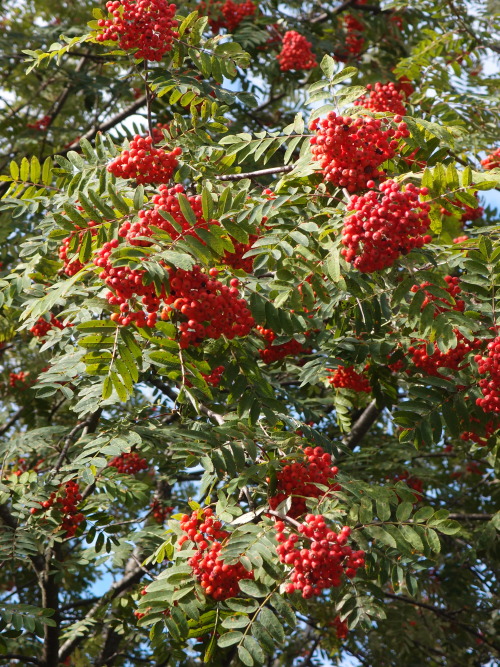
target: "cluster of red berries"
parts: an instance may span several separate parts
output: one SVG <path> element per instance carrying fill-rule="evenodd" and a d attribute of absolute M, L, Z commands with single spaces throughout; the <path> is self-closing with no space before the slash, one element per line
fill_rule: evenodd
<path fill-rule="evenodd" d="M 336 616 L 331 624 L 335 627 L 337 639 L 346 639 L 349 631 L 347 621 L 341 621 L 340 616 Z"/>
<path fill-rule="evenodd" d="M 210 374 L 201 374 L 207 383 L 215 387 L 219 385 L 223 374 L 225 370 L 225 367 L 221 365 L 221 366 L 216 367 L 212 370 Z"/>
<path fill-rule="evenodd" d="M 173 511 L 174 507 L 170 506 L 166 506 L 161 503 L 156 497 L 150 502 L 151 513 L 154 519 L 158 524 L 162 525 L 165 521 L 169 514 Z"/>
<path fill-rule="evenodd" d="M 139 184 L 156 184 L 168 182 L 178 165 L 177 157 L 183 152 L 179 146 L 168 152 L 161 148 L 155 148 L 153 144 L 153 138 L 149 136 L 143 137 L 137 134 L 130 143 L 129 150 L 124 151 L 109 164 L 107 168 L 114 176 L 126 179 L 133 179 Z"/>
<path fill-rule="evenodd" d="M 232 240 L 234 252 L 230 252 L 226 250 L 222 262 L 226 265 L 231 267 L 236 270 L 242 270 L 250 274 L 253 270 L 254 257 L 251 256 L 246 258 L 243 257 L 252 247 L 255 242 L 258 238 L 258 235 L 253 234 L 249 236 L 249 243 L 243 243 Z"/>
<path fill-rule="evenodd" d="M 29 379 L 28 381 L 29 372 L 20 371 L 19 373 L 12 373 L 14 372 L 9 373 L 9 386 L 13 388 L 21 389 L 25 389 L 28 387 Z"/>
<path fill-rule="evenodd" d="M 462 208 L 463 212 L 461 216 L 460 220 L 464 225 L 466 222 L 473 221 L 479 219 L 483 216 L 484 212 L 484 208 L 481 206 L 473 207 L 466 204 L 455 199 L 456 200 L 447 200 L 453 205 Z M 454 214 L 442 206 L 440 210 L 441 215 L 450 216 Z M 478 195 L 476 192 L 475 195 L 476 199 L 478 199 Z"/>
<path fill-rule="evenodd" d="M 313 159 L 320 163 L 325 179 L 336 186 L 345 187 L 351 194 L 362 188 L 371 187 L 369 183 L 384 176 L 384 172 L 378 169 L 385 161 L 394 157 L 399 139 L 409 136 L 409 132 L 400 115 L 393 117 L 398 129 L 393 128 L 388 119 L 375 119 L 368 116 L 352 117 L 338 115 L 332 111 L 323 119 L 314 119 L 310 124 L 310 129 L 317 133 L 311 139 Z"/>
<path fill-rule="evenodd" d="M 340 489 L 338 485 L 329 481 L 334 479 L 338 473 L 338 468 L 332 465 L 331 455 L 319 447 L 306 447 L 303 451 L 303 457 L 301 461 L 296 461 L 283 467 L 277 474 L 277 494 L 269 499 L 269 506 L 274 510 L 285 500 L 291 496 L 292 500 L 288 515 L 293 518 L 297 518 L 306 512 L 306 498 L 318 498 L 332 493 Z M 328 492 L 319 489 L 318 485 L 329 488 Z"/>
<path fill-rule="evenodd" d="M 136 240 L 136 236 L 151 237 L 154 233 L 150 226 L 158 227 L 168 233 L 172 240 L 176 240 L 182 236 L 188 235 L 197 236 L 196 232 L 197 228 L 207 228 L 208 222 L 203 217 L 201 196 L 186 196 L 197 222 L 193 225 L 187 220 L 182 212 L 179 200 L 179 195 L 184 195 L 184 187 L 179 184 L 169 188 L 165 185 L 160 185 L 158 194 L 151 199 L 155 208 L 142 210 L 138 212 L 139 221 L 132 223 L 126 221 L 119 230 L 119 235 L 125 238 L 133 245 L 147 246 L 149 242 L 142 240 Z M 162 212 L 171 215 L 182 231 L 178 231 L 171 223 L 162 216 Z M 210 220 L 210 224 L 219 224 L 214 220 Z"/>
<path fill-rule="evenodd" d="M 72 276 L 82 269 L 84 265 L 80 261 L 78 257 L 79 250 L 85 233 L 90 227 L 91 235 L 95 236 L 98 230 L 94 228 L 97 223 L 93 220 L 89 220 L 87 230 L 78 226 L 76 227 L 79 238 L 79 242 L 71 258 L 68 256 L 69 248 L 73 238 L 74 233 L 63 239 L 62 243 L 59 249 L 59 259 L 64 263 L 63 270 L 67 276 Z"/>
<path fill-rule="evenodd" d="M 136 49 L 135 58 L 150 61 L 161 61 L 164 54 L 172 50 L 173 46 L 172 42 L 179 34 L 173 29 L 179 24 L 174 18 L 177 9 L 175 4 L 171 4 L 164 0 L 113 0 L 106 3 L 106 7 L 113 19 L 99 19 L 98 26 L 105 29 L 95 38 L 99 42 L 110 40 L 119 42 L 120 48 L 126 50 Z"/>
<path fill-rule="evenodd" d="M 41 131 L 46 130 L 52 121 L 52 116 L 46 115 L 40 119 L 32 123 L 28 123 L 26 127 L 32 129 Z"/>
<path fill-rule="evenodd" d="M 53 491 L 48 500 L 41 502 L 41 508 L 45 511 L 49 509 L 56 503 L 63 516 L 60 526 L 65 532 L 67 537 L 72 537 L 75 535 L 79 525 L 84 519 L 84 515 L 77 510 L 77 505 L 82 499 L 78 483 L 69 480 L 59 492 L 61 494 L 56 499 L 57 493 Z M 29 512 L 33 515 L 38 512 L 38 508 L 31 508 Z"/>
<path fill-rule="evenodd" d="M 491 170 L 496 168 L 500 168 L 500 146 L 492 153 L 482 160 L 481 159 L 481 164 L 485 170 Z"/>
<path fill-rule="evenodd" d="M 275 332 L 270 329 L 266 329 L 259 325 L 256 328 L 265 340 L 265 348 L 259 350 L 259 355 L 264 363 L 269 364 L 282 359 L 288 356 L 294 356 L 307 353 L 307 351 L 302 344 L 294 339 L 282 344 L 276 345 L 272 345 L 277 336 Z"/>
<path fill-rule="evenodd" d="M 398 473 L 393 476 L 394 482 L 403 481 L 410 488 L 416 492 L 414 496 L 414 501 L 415 503 L 419 502 L 423 493 L 424 487 L 423 482 L 420 478 L 413 476 L 405 469 L 402 473 Z"/>
<path fill-rule="evenodd" d="M 425 289 L 433 284 L 427 281 L 420 284 L 412 286 L 411 291 L 415 293 L 420 289 L 424 289 L 426 295 L 421 307 L 422 311 L 429 303 L 436 303 L 443 304 L 436 307 L 435 310 L 435 317 L 440 313 L 452 310 L 460 312 L 463 312 L 465 308 L 465 302 L 461 299 L 457 299 L 457 295 L 461 294 L 460 282 L 459 278 L 446 275 L 444 278 L 448 286 L 445 291 L 448 292 L 455 302 L 453 305 L 444 298 L 438 297 Z"/>
<path fill-rule="evenodd" d="M 365 43 L 365 39 L 362 35 L 365 29 L 364 25 L 351 14 L 346 14 L 343 20 L 343 26 L 346 34 L 344 42 L 347 53 L 342 51 L 339 53 L 335 53 L 335 59 L 344 63 L 349 57 L 356 57 L 360 55 L 363 49 Z M 360 1 L 358 4 L 362 4 Z"/>
<path fill-rule="evenodd" d="M 466 431 L 461 434 L 461 439 L 465 441 L 469 440 L 474 442 L 479 446 L 486 446 L 490 437 L 497 431 L 499 426 L 497 420 L 493 419 L 488 420 L 487 423 L 482 426 L 479 420 L 472 416 L 469 416 L 470 423 L 479 425 L 479 429 L 485 432 L 480 434 L 476 431 Z"/>
<path fill-rule="evenodd" d="M 472 351 L 481 346 L 482 341 L 478 339 L 470 341 L 465 338 L 461 332 L 457 329 L 453 330 L 457 338 L 457 345 L 446 352 L 442 352 L 434 342 L 433 351 L 431 355 L 428 354 L 426 341 L 422 341 L 419 345 L 410 346 L 408 350 L 411 355 L 413 364 L 423 372 L 428 375 L 440 377 L 447 377 L 439 371 L 440 367 L 452 370 L 461 370 L 469 365 L 469 362 L 464 363 L 466 356 Z"/>
<path fill-rule="evenodd" d="M 206 338 L 218 339 L 223 335 L 229 339 L 248 335 L 255 324 L 246 301 L 239 297 L 239 281 L 235 278 L 231 279 L 229 287 L 217 280 L 218 271 L 211 268 L 208 275 L 196 264 L 191 271 L 169 268 L 170 284 L 170 293 L 165 299 L 167 306 L 162 312 L 162 319 L 168 319 L 173 312 L 183 317 L 179 325 L 180 337 L 179 344 L 182 349 L 192 345 L 197 346 Z"/>
<path fill-rule="evenodd" d="M 209 23 L 215 35 L 219 32 L 221 28 L 225 28 L 230 33 L 234 32 L 241 22 L 247 17 L 254 15 L 256 8 L 255 4 L 250 0 L 245 0 L 244 2 L 236 3 L 231 0 L 225 0 L 224 4 L 221 0 L 207 0 L 207 2 L 203 1 L 198 5 L 199 14 L 209 15 Z"/>
<path fill-rule="evenodd" d="M 49 331 L 54 328 L 64 329 L 66 326 L 51 313 L 50 316 L 50 320 L 46 320 L 43 318 L 39 318 L 35 325 L 31 329 L 30 327 L 30 332 L 36 337 L 42 338 L 46 336 Z"/>
<path fill-rule="evenodd" d="M 354 366 L 339 366 L 333 371 L 333 369 L 327 369 L 328 371 L 333 372 L 333 375 L 328 378 L 330 384 L 337 388 L 345 388 L 353 390 L 357 392 L 363 392 L 370 393 L 372 389 L 369 380 L 364 373 L 359 373 L 355 371 Z"/>
<path fill-rule="evenodd" d="M 419 195 L 427 195 L 429 189 L 417 187 L 410 183 L 403 192 L 400 185 L 394 181 L 389 180 L 379 185 L 380 195 L 373 189 L 362 196 L 352 195 L 347 208 L 355 213 L 345 219 L 342 242 L 345 247 L 341 254 L 361 272 L 371 272 L 390 267 L 401 254 L 405 255 L 415 248 L 420 248 L 431 240 L 431 236 L 426 234 L 430 225 L 429 213 L 430 207 L 429 203 L 419 201 Z M 368 182 L 369 187 L 373 187 L 373 182 Z"/>
<path fill-rule="evenodd" d="M 287 31 L 283 38 L 282 49 L 277 57 L 279 62 L 281 71 L 287 71 L 294 70 L 301 71 L 313 69 L 318 66 L 315 55 L 311 49 L 312 44 L 302 35 L 295 31 Z"/>
<path fill-rule="evenodd" d="M 453 243 L 456 244 L 460 244 L 464 242 L 469 240 L 469 237 L 466 235 L 463 235 L 456 237 L 453 239 Z"/>
<path fill-rule="evenodd" d="M 486 412 L 500 412 L 500 337 L 497 337 L 488 343 L 487 348 L 488 353 L 486 357 L 481 355 L 476 355 L 474 358 L 478 366 L 478 370 L 479 374 L 488 376 L 478 381 L 484 397 L 476 399 L 476 404 L 482 408 Z"/>
<path fill-rule="evenodd" d="M 154 283 L 144 285 L 144 278 L 145 272 L 141 270 L 131 269 L 127 266 L 113 267 L 110 261 L 110 256 L 114 248 L 118 247 L 119 243 L 116 238 L 111 241 L 104 243 L 98 252 L 95 262 L 96 266 L 103 268 L 100 277 L 112 291 L 108 292 L 106 296 L 109 303 L 120 307 L 120 313 L 113 313 L 110 319 L 125 326 L 135 323 L 139 327 L 151 327 L 155 325 L 157 320 L 157 313 L 162 299 L 165 295 L 164 291 L 160 297 L 156 293 Z M 132 310 L 132 300 L 136 301 L 136 297 L 142 297 L 141 303 L 147 311 L 140 310 L 136 311 Z"/>
<path fill-rule="evenodd" d="M 206 508 L 201 511 L 193 511 L 191 515 L 183 515 L 180 521 L 180 526 L 185 535 L 179 538 L 178 543 L 179 549 L 186 540 L 194 541 L 198 548 L 194 556 L 189 558 L 188 562 L 206 594 L 218 601 L 237 596 L 239 592 L 239 581 L 243 579 L 254 579 L 253 571 L 247 571 L 241 563 L 231 564 L 224 563 L 220 557 L 223 542 L 230 534 L 222 528 L 221 522 L 215 519 L 211 508 Z"/>
<path fill-rule="evenodd" d="M 276 522 L 276 538 L 279 543 L 277 550 L 281 562 L 294 568 L 285 589 L 288 594 L 299 590 L 305 600 L 321 594 L 323 590 L 340 586 L 342 574 L 350 578 L 354 577 L 358 568 L 364 567 L 364 551 L 353 551 L 351 547 L 346 544 L 351 531 L 349 527 L 343 527 L 338 534 L 331 530 L 326 524 L 323 516 L 319 515 L 308 514 L 298 529 L 300 535 L 285 532 L 285 523 L 280 521 Z M 304 547 L 304 538 L 310 540 L 309 548 Z"/>
<path fill-rule="evenodd" d="M 137 452 L 132 452 L 128 453 L 125 453 L 113 458 L 108 464 L 108 467 L 115 467 L 119 473 L 132 475 L 145 470 L 148 469 L 148 463 L 146 459 L 140 457 Z"/>
<path fill-rule="evenodd" d="M 365 85 L 370 94 L 365 95 L 354 102 L 354 105 L 361 106 L 374 112 L 389 112 L 395 114 L 405 116 L 406 109 L 400 87 L 391 81 L 385 84 L 378 82 L 373 85 L 371 84 Z"/>
<path fill-rule="evenodd" d="M 169 123 L 157 123 L 152 129 L 152 134 L 153 144 L 158 144 L 165 140 L 165 137 L 163 133 L 163 129 L 168 130 L 169 128 Z"/>

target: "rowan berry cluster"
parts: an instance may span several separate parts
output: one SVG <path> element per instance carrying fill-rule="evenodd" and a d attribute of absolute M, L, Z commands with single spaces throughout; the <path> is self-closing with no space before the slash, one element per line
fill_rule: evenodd
<path fill-rule="evenodd" d="M 336 635 L 338 639 L 346 639 L 349 631 L 347 621 L 341 621 L 340 616 L 336 616 L 332 623 L 336 630 Z"/>
<path fill-rule="evenodd" d="M 465 441 L 469 440 L 474 442 L 479 446 L 486 446 L 490 437 L 498 430 L 499 426 L 498 421 L 494 419 L 490 419 L 483 426 L 477 418 L 470 416 L 469 419 L 471 426 L 474 425 L 477 430 L 466 431 L 461 434 L 461 439 Z"/>
<path fill-rule="evenodd" d="M 221 365 L 221 366 L 216 367 L 212 370 L 210 374 L 201 374 L 207 383 L 215 387 L 216 387 L 220 384 L 221 378 L 225 370 L 225 367 Z"/>
<path fill-rule="evenodd" d="M 151 513 L 154 519 L 158 524 L 162 525 L 171 512 L 173 511 L 174 507 L 170 506 L 166 506 L 161 503 L 156 497 L 150 502 Z"/>
<path fill-rule="evenodd" d="M 500 412 L 500 337 L 497 337 L 487 344 L 487 356 L 477 355 L 474 358 L 478 366 L 478 371 L 480 375 L 487 375 L 478 382 L 484 397 L 476 399 L 476 404 L 486 412 Z"/>
<path fill-rule="evenodd" d="M 50 316 L 50 320 L 46 320 L 43 318 L 39 318 L 35 325 L 31 329 L 30 327 L 30 332 L 36 337 L 41 338 L 45 337 L 50 330 L 54 328 L 62 329 L 66 326 L 51 313 Z"/>
<path fill-rule="evenodd" d="M 206 594 L 218 601 L 237 596 L 239 592 L 239 581 L 243 579 L 254 579 L 253 571 L 247 571 L 241 563 L 231 564 L 224 563 L 221 557 L 222 543 L 229 535 L 228 531 L 222 530 L 222 523 L 215 519 L 211 508 L 205 508 L 202 512 L 195 511 L 190 515 L 183 515 L 180 521 L 180 526 L 185 535 L 179 538 L 178 542 L 179 548 L 188 540 L 194 541 L 198 548 L 194 556 L 189 558 L 188 562 Z"/>
<path fill-rule="evenodd" d="M 463 235 L 456 237 L 453 239 L 453 243 L 456 244 L 460 244 L 464 242 L 469 240 L 469 237 L 466 235 Z"/>
<path fill-rule="evenodd" d="M 28 128 L 37 130 L 41 131 L 46 130 L 52 121 L 52 116 L 46 115 L 40 119 L 32 123 L 29 123 L 25 126 Z"/>
<path fill-rule="evenodd" d="M 224 28 L 229 32 L 233 33 L 245 17 L 254 16 L 256 8 L 255 4 L 250 0 L 246 0 L 240 3 L 236 3 L 231 0 L 225 0 L 224 4 L 222 0 L 208 0 L 199 3 L 198 10 L 200 14 L 209 16 L 209 24 L 214 34 L 219 33 L 220 29 Z"/>
<path fill-rule="evenodd" d="M 164 129 L 167 130 L 169 129 L 169 123 L 157 123 L 152 129 L 152 133 L 153 144 L 158 144 L 165 140 L 163 132 Z"/>
<path fill-rule="evenodd" d="M 350 57 L 356 57 L 360 55 L 366 42 L 362 34 L 365 28 L 363 24 L 353 16 L 350 14 L 346 14 L 343 20 L 344 29 L 346 33 L 345 40 L 345 47 L 347 51 L 347 56 L 336 54 L 336 60 L 343 61 Z"/>
<path fill-rule="evenodd" d="M 338 468 L 332 465 L 331 455 L 319 447 L 306 447 L 300 460 L 284 466 L 277 474 L 276 488 L 278 492 L 275 496 L 269 498 L 269 506 L 274 510 L 285 500 L 291 496 L 292 500 L 288 515 L 293 518 L 298 518 L 306 512 L 306 498 L 317 498 L 330 495 L 335 491 L 339 491 L 340 487 L 332 481 L 338 473 Z M 322 490 L 317 485 L 328 487 L 328 491 Z"/>
<path fill-rule="evenodd" d="M 403 481 L 410 488 L 415 491 L 414 498 L 414 503 L 418 503 L 420 501 L 423 494 L 424 487 L 423 482 L 420 478 L 413 476 L 405 469 L 402 473 L 396 473 L 393 477 L 394 482 Z"/>
<path fill-rule="evenodd" d="M 413 364 L 424 373 L 428 375 L 445 378 L 446 376 L 439 371 L 439 369 L 461 370 L 469 365 L 469 362 L 465 362 L 466 356 L 472 351 L 479 348 L 482 344 L 482 340 L 476 339 L 470 341 L 465 338 L 461 332 L 456 329 L 454 331 L 457 338 L 457 342 L 456 346 L 446 352 L 442 352 L 436 343 L 433 344 L 433 352 L 429 355 L 427 349 L 427 342 L 423 341 L 418 345 L 410 346 L 408 350 L 411 356 Z"/>
<path fill-rule="evenodd" d="M 63 516 L 60 526 L 65 531 L 66 537 L 72 537 L 75 535 L 79 525 L 85 518 L 83 514 L 78 511 L 77 506 L 82 499 L 78 483 L 69 480 L 65 485 L 60 488 L 58 493 L 52 492 L 49 499 L 40 503 L 42 510 L 46 511 L 56 504 Z M 31 508 L 29 512 L 33 515 L 40 511 L 36 508 Z"/>
<path fill-rule="evenodd" d="M 361 106 L 374 112 L 389 112 L 395 114 L 404 116 L 406 112 L 406 108 L 404 103 L 404 99 L 399 85 L 392 82 L 384 84 L 378 82 L 373 85 L 369 84 L 365 85 L 370 94 L 363 96 L 354 102 L 354 105 Z"/>
<path fill-rule="evenodd" d="M 277 336 L 275 332 L 270 329 L 266 329 L 259 325 L 256 328 L 265 340 L 265 348 L 259 350 L 259 354 L 262 360 L 266 365 L 282 359 L 288 356 L 294 356 L 306 353 L 308 352 L 301 343 L 294 339 L 278 345 L 272 345 Z"/>
<path fill-rule="evenodd" d="M 9 386 L 13 388 L 25 390 L 29 386 L 29 382 L 28 377 L 30 373 L 28 372 L 21 371 L 17 373 L 11 372 L 9 374 Z"/>
<path fill-rule="evenodd" d="M 385 161 L 394 157 L 399 139 L 409 136 L 407 127 L 400 115 L 393 117 L 398 129 L 393 128 L 388 119 L 375 119 L 368 116 L 352 117 L 338 115 L 332 111 L 323 119 L 314 119 L 310 124 L 310 130 L 317 132 L 311 139 L 313 159 L 320 163 L 325 179 L 336 186 L 345 187 L 351 194 L 362 188 L 371 187 L 374 179 L 384 178 L 384 172 L 378 169 Z"/>
<path fill-rule="evenodd" d="M 312 69 L 318 66 L 315 55 L 311 49 L 312 44 L 302 35 L 295 31 L 287 31 L 283 38 L 282 49 L 277 58 L 279 62 L 281 71 L 288 71 L 292 70 L 301 71 Z"/>
<path fill-rule="evenodd" d="M 355 213 L 345 219 L 342 242 L 345 247 L 341 254 L 361 272 L 372 272 L 390 267 L 401 254 L 405 255 L 415 248 L 420 248 L 431 240 L 431 236 L 426 234 L 430 224 L 429 214 L 430 204 L 419 201 L 419 195 L 428 195 L 428 188 L 419 188 L 410 183 L 403 192 L 399 183 L 389 180 L 379 186 L 380 194 L 372 190 L 361 196 L 353 195 L 347 207 L 348 211 Z"/>
<path fill-rule="evenodd" d="M 163 291 L 158 297 L 153 283 L 145 285 L 144 281 L 145 271 L 132 269 L 126 266 L 118 267 L 113 267 L 110 261 L 111 252 L 119 245 L 118 240 L 114 239 L 112 241 L 104 243 L 102 247 L 97 253 L 96 266 L 103 268 L 100 277 L 112 291 L 108 292 L 106 296 L 109 303 L 120 307 L 120 313 L 113 313 L 110 319 L 125 326 L 135 323 L 139 327 L 147 326 L 151 327 L 155 325 L 157 320 L 157 313 L 162 299 L 167 293 Z M 142 297 L 140 303 L 145 307 L 146 313 L 141 309 L 137 311 L 131 310 L 137 302 L 137 297 Z"/>
<path fill-rule="evenodd" d="M 338 388 L 343 388 L 350 389 L 357 392 L 363 392 L 370 393 L 372 389 L 369 380 L 364 373 L 359 373 L 355 371 L 354 366 L 340 366 L 335 369 L 327 369 L 328 371 L 333 372 L 332 376 L 328 378 L 329 383 Z"/>
<path fill-rule="evenodd" d="M 178 34 L 174 29 L 179 24 L 174 18 L 177 9 L 175 4 L 171 4 L 164 0 L 113 0 L 106 3 L 106 7 L 113 19 L 98 19 L 98 27 L 105 29 L 95 38 L 99 43 L 107 40 L 118 41 L 121 49 L 128 50 L 137 49 L 134 55 L 138 59 L 143 59 L 149 61 L 161 61 L 165 53 L 171 51 L 173 47 L 172 41 L 177 38 Z"/>
<path fill-rule="evenodd" d="M 74 233 L 63 239 L 62 243 L 59 249 L 59 259 L 64 263 L 63 270 L 67 276 L 73 276 L 85 266 L 79 261 L 78 254 L 85 233 L 89 228 L 92 236 L 97 235 L 97 229 L 95 229 L 96 222 L 92 220 L 89 220 L 87 230 L 76 225 L 79 241 L 74 251 L 72 257 L 68 256 L 70 247 L 74 236 Z"/>
<path fill-rule="evenodd" d="M 182 320 L 179 325 L 180 336 L 179 343 L 181 348 L 186 348 L 191 345 L 197 346 L 206 338 L 218 339 L 222 336 L 231 339 L 248 335 L 255 323 L 245 300 L 239 297 L 238 279 L 231 279 L 229 288 L 216 279 L 218 273 L 216 269 L 211 269 L 208 276 L 196 264 L 191 271 L 169 268 L 170 284 L 170 293 L 165 299 L 167 306 L 162 312 L 162 319 L 166 319 L 174 313 Z"/>
<path fill-rule="evenodd" d="M 179 184 L 169 188 L 165 185 L 160 185 L 158 194 L 151 199 L 155 208 L 142 210 L 138 212 L 139 221 L 133 223 L 126 221 L 119 230 L 119 235 L 125 238 L 133 245 L 148 246 L 148 242 L 144 240 L 137 240 L 136 236 L 147 237 L 153 236 L 152 226 L 159 228 L 168 233 L 172 240 L 176 240 L 182 236 L 189 235 L 197 237 L 196 230 L 200 228 L 205 228 L 210 224 L 219 224 L 214 220 L 206 221 L 203 216 L 201 196 L 186 196 L 196 218 L 196 223 L 192 225 L 182 213 L 179 196 L 185 194 L 184 187 Z M 161 214 L 162 212 L 167 213 L 174 218 L 175 222 L 182 228 L 181 233 L 167 220 Z"/>
<path fill-rule="evenodd" d="M 453 206 L 460 207 L 463 211 L 460 220 L 464 225 L 466 222 L 473 221 L 479 219 L 483 216 L 484 212 L 484 208 L 481 206 L 472 207 L 458 200 L 454 199 L 455 200 L 448 200 Z M 443 206 L 440 209 L 441 215 L 450 216 L 454 214 Z M 477 192 L 475 194 L 476 199 L 478 199 Z"/>
<path fill-rule="evenodd" d="M 231 267 L 236 270 L 242 270 L 250 274 L 253 270 L 254 257 L 249 257 L 245 258 L 243 257 L 252 247 L 255 242 L 258 238 L 258 235 L 253 234 L 249 236 L 248 243 L 243 243 L 232 240 L 234 252 L 230 252 L 226 250 L 222 262 L 226 265 Z"/>
<path fill-rule="evenodd" d="M 346 544 L 351 531 L 349 527 L 343 527 L 338 534 L 330 529 L 321 515 L 308 514 L 298 529 L 300 536 L 294 533 L 285 532 L 285 523 L 280 521 L 276 522 L 276 538 L 279 543 L 277 550 L 281 562 L 293 567 L 290 577 L 290 583 L 286 584 L 285 590 L 288 594 L 299 590 L 305 600 L 321 594 L 323 590 L 340 586 L 343 573 L 348 578 L 354 577 L 358 568 L 364 567 L 364 551 L 353 551 L 351 547 Z M 304 545 L 306 540 L 310 541 L 308 549 Z"/>
<path fill-rule="evenodd" d="M 115 176 L 127 179 L 133 179 L 139 184 L 163 184 L 169 181 L 178 165 L 177 157 L 182 153 L 182 148 L 176 147 L 170 153 L 161 148 L 155 148 L 153 144 L 153 138 L 149 136 L 143 137 L 137 134 L 130 143 L 129 150 L 124 151 L 109 164 L 107 170 Z"/>
<path fill-rule="evenodd" d="M 500 146 L 492 153 L 482 160 L 481 159 L 481 164 L 485 170 L 491 170 L 496 168 L 500 168 Z"/>
<path fill-rule="evenodd" d="M 465 302 L 461 299 L 457 299 L 457 295 L 461 294 L 460 281 L 458 277 L 454 277 L 447 275 L 444 278 L 448 286 L 445 291 L 448 292 L 455 302 L 454 305 L 444 298 L 438 297 L 425 289 L 428 287 L 432 287 L 432 283 L 427 281 L 420 284 L 412 286 L 411 291 L 415 293 L 420 289 L 424 289 L 426 295 L 421 307 L 422 311 L 429 303 L 444 304 L 436 306 L 435 311 L 435 317 L 440 313 L 452 310 L 454 311 L 463 312 L 465 308 Z"/>
<path fill-rule="evenodd" d="M 129 453 L 125 453 L 113 458 L 108 464 L 108 467 L 115 467 L 119 473 L 133 475 L 149 468 L 146 458 L 141 458 L 137 452 L 131 452 Z"/>

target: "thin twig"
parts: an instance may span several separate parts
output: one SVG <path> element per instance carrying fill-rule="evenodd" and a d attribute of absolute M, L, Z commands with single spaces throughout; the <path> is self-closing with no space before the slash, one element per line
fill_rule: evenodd
<path fill-rule="evenodd" d="M 269 168 L 255 171 L 236 174 L 232 174 L 222 175 L 216 176 L 217 179 L 223 181 L 232 181 L 272 174 L 279 173 L 287 173 L 293 170 L 295 165 L 285 165 L 287 166 L 275 167 Z"/>

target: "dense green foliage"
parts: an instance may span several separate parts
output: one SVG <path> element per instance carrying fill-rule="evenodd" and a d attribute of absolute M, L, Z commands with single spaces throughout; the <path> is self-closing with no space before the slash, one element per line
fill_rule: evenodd
<path fill-rule="evenodd" d="M 499 13 L 496 2 L 316 2 L 255 0 L 255 9 L 232 32 L 214 33 L 195 0 L 178 3 L 179 36 L 160 62 L 143 63 L 115 43 L 95 41 L 105 9 L 61 0 L 6 0 L 2 5 L 0 133 L 0 361 L 1 365 L 0 590 L 0 664 L 74 665 L 333 665 L 347 656 L 365 666 L 489 665 L 500 657 L 497 567 L 500 563 L 499 460 L 500 416 L 475 403 L 483 398 L 478 360 L 498 333 L 500 225 L 488 191 L 500 190 L 500 169 L 483 169 L 480 161 L 495 150 L 500 122 Z M 370 83 L 408 83 L 404 118 L 409 132 L 381 168 L 400 184 L 427 188 L 432 240 L 377 271 L 363 273 L 344 260 L 342 238 L 351 193 L 326 181 L 311 151 L 309 122 L 332 111 L 356 118 L 368 114 L 395 128 L 394 115 L 355 105 Z M 283 468 L 296 461 L 295 480 L 305 473 L 304 447 L 322 447 L 340 472 L 305 496 L 308 513 L 323 516 L 333 531 L 349 525 L 351 549 L 365 551 L 365 567 L 309 599 L 287 591 L 292 568 L 279 559 L 276 518 L 294 533 L 304 518 L 289 497 L 281 503 Z M 256 324 L 242 335 L 198 336 L 197 344 L 180 345 L 192 305 L 164 309 L 176 270 L 192 272 L 195 265 L 228 287 L 233 279 Z M 169 187 L 182 183 L 185 194 L 175 195 L 183 222 L 164 209 L 133 243 L 118 231 L 153 211 L 159 186 L 116 177 L 107 168 L 135 136 L 156 130 L 156 146 L 183 149 Z M 240 580 L 236 596 L 216 600 L 202 588 L 191 563 L 196 544 L 179 544 L 182 515 L 210 507 L 223 525 L 221 560 L 252 575 Z M 130 308 L 139 312 L 143 293 L 161 302 L 157 323 L 124 322 L 99 263 L 107 248 L 106 267 L 138 272 L 144 290 Z M 303 71 L 280 71 L 277 57 L 283 32 L 295 30 L 310 41 L 319 66 Z M 365 391 L 337 385 L 341 367 L 353 368 Z M 75 504 L 59 502 L 69 481 L 79 485 Z M 122 467 L 131 453 L 140 464 L 136 473 Z M 223 322 L 223 304 L 218 299 L 214 327 Z M 359 22 L 353 35 L 347 20 Z"/>

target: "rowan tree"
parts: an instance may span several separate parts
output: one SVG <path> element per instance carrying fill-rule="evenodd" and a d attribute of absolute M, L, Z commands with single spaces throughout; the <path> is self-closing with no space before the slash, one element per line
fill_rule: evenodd
<path fill-rule="evenodd" d="M 5 0 L 1 14 L 0 337 L 1 382 L 0 573 L 0 656 L 2 665 L 74 666 L 200 665 L 492 665 L 500 655 L 498 503 L 500 410 L 499 224 L 493 196 L 500 187 L 499 128 L 498 9 L 494 3 L 454 0 L 313 2 L 265 0 L 191 0 L 175 5 L 162 0 L 116 0 L 103 4 Z"/>

